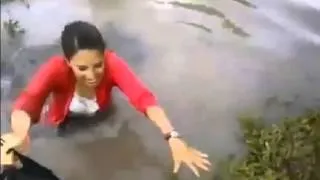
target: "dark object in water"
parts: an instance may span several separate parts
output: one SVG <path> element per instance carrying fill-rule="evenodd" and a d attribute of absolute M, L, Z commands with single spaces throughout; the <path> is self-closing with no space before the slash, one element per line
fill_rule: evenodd
<path fill-rule="evenodd" d="M 5 167 L 3 171 L 0 175 L 0 180 L 61 180 L 49 169 L 41 165 L 30 158 L 21 154 L 12 148 L 8 153 L 12 153 L 10 152 L 11 150 L 14 155 L 14 156 L 18 158 L 22 165 L 22 167 L 20 168 L 13 167 L 13 166 L 9 167 Z"/>

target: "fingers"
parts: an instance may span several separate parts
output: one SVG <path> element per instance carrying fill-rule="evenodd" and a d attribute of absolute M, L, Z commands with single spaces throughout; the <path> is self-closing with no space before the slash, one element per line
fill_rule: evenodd
<path fill-rule="evenodd" d="M 198 168 L 199 168 L 205 171 L 209 171 L 209 166 L 212 164 L 206 159 L 204 159 L 198 156 L 195 156 L 194 159 L 187 160 L 182 162 L 185 163 L 197 177 L 200 177 L 200 174 Z M 182 163 L 181 161 L 175 161 L 174 164 L 174 173 L 177 173 Z"/>
<path fill-rule="evenodd" d="M 194 164 L 201 169 L 205 171 L 209 171 L 209 168 L 211 164 L 207 164 L 208 160 L 201 158 L 197 157 L 199 158 L 195 159 Z"/>
<path fill-rule="evenodd" d="M 192 171 L 197 177 L 200 177 L 200 174 L 198 170 L 195 166 L 191 161 L 187 161 L 189 162 L 186 162 L 186 164 Z"/>
<path fill-rule="evenodd" d="M 15 150 L 13 148 L 9 148 L 6 152 L 6 154 L 9 154 L 13 152 Z"/>
<path fill-rule="evenodd" d="M 197 168 L 195 172 L 195 169 L 196 167 L 200 169 L 205 171 L 209 171 L 210 169 L 211 164 L 207 158 L 208 158 L 208 155 L 201 152 L 195 149 L 191 148 L 190 151 L 192 163 L 187 164 L 190 169 L 195 173 L 195 175 L 199 174 Z"/>
<path fill-rule="evenodd" d="M 5 142 L 6 141 L 1 138 L 0 141 L 0 145 L 3 146 L 3 145 Z"/>
<path fill-rule="evenodd" d="M 174 173 L 177 173 L 180 168 L 182 163 L 187 165 L 187 166 L 197 177 L 201 177 L 200 176 L 199 170 L 209 171 L 210 169 L 211 164 L 207 158 L 208 158 L 208 155 L 197 150 L 189 147 L 190 148 L 186 148 L 184 152 L 179 154 L 179 157 L 176 153 L 173 157 L 174 157 Z"/>
<path fill-rule="evenodd" d="M 190 148 L 191 151 L 195 154 L 199 156 L 204 158 L 208 158 L 208 155 L 197 150 L 193 148 Z"/>
<path fill-rule="evenodd" d="M 208 155 L 197 150 L 192 148 L 191 150 L 193 154 L 197 157 L 197 159 L 196 157 L 197 161 L 199 161 L 208 166 L 211 166 L 211 164 L 208 160 L 207 157 L 208 159 Z"/>
<path fill-rule="evenodd" d="M 203 159 L 202 157 L 202 161 L 205 165 L 210 166 L 212 165 L 210 161 L 207 159 Z"/>
<path fill-rule="evenodd" d="M 206 158 L 201 157 L 197 156 L 194 157 L 195 161 L 200 162 L 206 165 L 207 166 L 211 166 L 211 162 Z"/>

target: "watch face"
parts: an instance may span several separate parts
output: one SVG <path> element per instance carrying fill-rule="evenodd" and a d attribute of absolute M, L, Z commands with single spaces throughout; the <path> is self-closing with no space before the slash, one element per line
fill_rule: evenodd
<path fill-rule="evenodd" d="M 171 132 L 171 137 L 175 138 L 179 137 L 179 136 L 178 132 L 174 131 Z"/>

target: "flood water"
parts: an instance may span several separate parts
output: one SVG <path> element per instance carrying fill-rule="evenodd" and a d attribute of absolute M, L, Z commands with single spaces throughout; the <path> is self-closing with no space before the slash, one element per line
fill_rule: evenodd
<path fill-rule="evenodd" d="M 59 45 L 59 35 L 65 23 L 80 19 L 94 22 L 101 30 L 110 48 L 126 59 L 134 70 L 157 95 L 160 103 L 166 110 L 175 127 L 185 138 L 188 142 L 211 156 L 210 160 L 214 163 L 230 154 L 242 152 L 243 148 L 237 139 L 239 128 L 237 117 L 243 114 L 265 117 L 268 122 L 275 122 L 279 117 L 299 115 L 309 108 L 320 108 L 320 4 L 311 0 L 284 0 L 280 2 L 276 0 L 219 0 L 213 1 L 201 0 L 161 1 L 143 0 L 137 1 L 117 0 L 31 0 L 29 9 L 18 3 L 9 4 L 1 7 L 1 21 L 6 19 L 9 11 L 14 18 L 18 19 L 26 31 L 23 35 L 11 38 L 2 30 L 1 35 L 1 132 L 8 131 L 8 114 L 12 101 L 24 86 L 36 68 L 50 56 L 61 52 Z M 168 148 L 157 129 L 145 118 L 133 110 L 122 94 L 115 90 L 116 113 L 102 126 L 96 129 L 94 133 L 83 133 L 69 139 L 60 139 L 54 136 L 54 130 L 42 125 L 32 128 L 33 139 L 30 155 L 40 162 L 51 168 L 66 180 L 151 180 L 170 180 L 171 162 Z M 179 174 L 180 180 L 192 180 L 197 179 L 184 167 Z M 202 180 L 211 180 L 214 170 L 210 173 L 203 173 Z"/>

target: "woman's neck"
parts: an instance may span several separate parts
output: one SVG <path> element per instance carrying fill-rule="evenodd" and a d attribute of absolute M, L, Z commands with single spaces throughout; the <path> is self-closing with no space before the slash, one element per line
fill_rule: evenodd
<path fill-rule="evenodd" d="M 75 89 L 75 93 L 80 96 L 83 97 L 90 99 L 96 98 L 95 97 L 96 95 L 95 88 L 89 87 L 79 83 L 76 83 Z"/>

